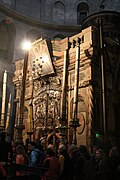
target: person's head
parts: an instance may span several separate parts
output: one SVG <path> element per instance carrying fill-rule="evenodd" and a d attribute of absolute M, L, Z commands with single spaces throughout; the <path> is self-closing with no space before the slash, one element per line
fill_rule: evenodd
<path fill-rule="evenodd" d="M 16 153 L 19 154 L 25 155 L 26 154 L 25 149 L 22 145 L 18 145 L 16 148 Z"/>
<path fill-rule="evenodd" d="M 60 144 L 58 150 L 58 154 L 62 154 L 61 153 L 65 148 L 66 150 L 66 148 L 64 144 Z"/>
<path fill-rule="evenodd" d="M 75 152 L 75 150 L 76 152 L 78 148 L 74 145 L 76 144 L 73 144 L 69 145 L 68 151 L 69 149 L 69 154 L 71 154 Z"/>
<path fill-rule="evenodd" d="M 60 154 L 64 156 L 64 158 L 68 158 L 67 159 L 69 158 L 69 154 L 67 149 L 66 148 L 64 149 L 65 148 L 62 149 Z"/>
<path fill-rule="evenodd" d="M 28 151 L 30 151 L 31 152 L 34 148 L 35 150 L 36 145 L 35 142 L 32 141 L 28 143 Z"/>
<path fill-rule="evenodd" d="M 118 148 L 115 146 L 111 148 L 109 153 L 109 157 L 112 158 L 113 157 L 117 157 L 119 153 Z"/>
<path fill-rule="evenodd" d="M 54 149 L 48 148 L 47 148 L 46 152 L 46 156 L 49 157 L 51 157 L 55 155 L 54 151 L 52 150 Z"/>
<path fill-rule="evenodd" d="M 96 158 L 98 159 L 102 159 L 105 155 L 105 153 L 103 149 L 98 149 L 96 152 Z"/>
<path fill-rule="evenodd" d="M 47 148 L 50 149 L 54 150 L 54 148 L 53 144 L 49 144 Z"/>
<path fill-rule="evenodd" d="M 86 146 L 84 145 L 80 145 L 79 150 L 81 154 L 85 159 L 89 159 L 90 157 L 89 152 Z"/>
<path fill-rule="evenodd" d="M 97 153 L 95 152 L 99 149 L 98 146 L 93 146 L 92 149 L 92 153 Z"/>

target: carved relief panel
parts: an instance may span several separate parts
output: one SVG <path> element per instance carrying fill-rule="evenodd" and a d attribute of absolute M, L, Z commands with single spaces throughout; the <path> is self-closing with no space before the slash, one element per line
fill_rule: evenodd
<path fill-rule="evenodd" d="M 37 94 L 35 93 L 36 89 L 34 86 L 34 90 L 35 88 L 34 95 L 33 105 L 34 113 L 34 120 L 37 126 L 38 126 L 38 123 L 40 127 L 48 126 L 47 127 L 53 126 L 53 123 L 58 124 L 58 119 L 60 112 L 60 97 L 61 93 L 60 90 L 60 86 L 57 84 L 56 77 L 52 77 L 52 78 L 47 79 L 47 82 L 42 80 L 42 77 L 40 81 L 39 80 L 39 85 L 40 85 L 38 89 Z"/>

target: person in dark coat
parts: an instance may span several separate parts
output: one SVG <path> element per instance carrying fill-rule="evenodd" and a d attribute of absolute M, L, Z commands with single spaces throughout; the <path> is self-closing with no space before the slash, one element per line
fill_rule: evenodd
<path fill-rule="evenodd" d="M 84 180 L 93 180 L 93 175 L 94 177 L 95 170 L 93 162 L 91 159 L 91 157 L 87 148 L 85 145 L 80 145 L 80 146 L 79 150 L 81 154 L 84 158 L 85 159 L 84 170 Z"/>
<path fill-rule="evenodd" d="M 119 178 L 120 180 L 119 171 L 118 172 L 120 165 L 120 154 L 117 147 L 115 146 L 111 148 L 109 153 L 109 157 L 111 162 L 111 180 L 117 180 Z"/>
<path fill-rule="evenodd" d="M 111 176 L 110 178 L 111 170 L 111 165 L 110 160 L 106 154 L 103 149 L 98 149 L 96 152 L 96 160 L 97 164 L 96 173 L 94 175 L 94 180 L 110 180 Z"/>
<path fill-rule="evenodd" d="M 83 180 L 84 178 L 84 166 L 85 160 L 81 155 L 81 154 L 77 147 L 73 144 L 72 143 L 69 147 L 69 153 L 71 157 L 70 161 L 71 167 L 70 171 L 69 171 L 71 176 L 71 180 L 73 179 L 76 180 Z"/>
<path fill-rule="evenodd" d="M 11 143 L 7 142 L 6 139 L 6 133 L 4 132 L 3 131 L 0 135 L 0 159 L 1 167 L 5 170 L 3 171 L 7 172 L 7 165 L 9 157 L 12 156 L 12 148 Z M 0 175 L 1 176 L 1 173 Z M 1 177 L 0 178 L 1 180 Z"/>
<path fill-rule="evenodd" d="M 0 162 L 4 165 L 6 165 L 8 161 L 8 158 L 9 154 L 12 154 L 12 148 L 11 143 L 10 143 L 5 140 L 6 138 L 6 133 L 4 132 L 3 131 L 0 135 Z"/>

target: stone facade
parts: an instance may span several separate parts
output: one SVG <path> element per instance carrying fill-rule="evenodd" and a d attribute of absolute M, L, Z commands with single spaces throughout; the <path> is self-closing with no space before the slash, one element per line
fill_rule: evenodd
<path fill-rule="evenodd" d="M 90 147 L 95 143 L 104 145 L 104 139 L 107 135 L 107 143 L 110 145 L 119 141 L 119 125 L 118 116 L 114 117 L 119 113 L 119 67 L 120 69 L 119 62 L 120 62 L 119 55 L 119 51 L 117 51 L 118 60 L 115 67 L 114 64 L 116 57 L 115 50 L 118 46 L 120 33 L 119 28 L 119 14 L 115 13 L 100 13 L 89 17 L 91 18 L 85 21 L 83 30 L 78 34 L 62 40 L 58 40 L 48 41 L 47 47 L 53 46 L 47 51 L 45 46 L 41 48 L 44 39 L 39 40 L 34 43 L 32 48 L 29 53 L 29 65 L 28 67 L 30 75 L 33 60 L 38 58 L 41 65 L 37 71 L 41 73 L 33 73 L 34 84 L 31 84 L 29 79 L 29 84 L 26 88 L 26 99 L 25 103 L 28 110 L 28 118 L 30 113 L 29 101 L 31 101 L 31 85 L 33 88 L 33 112 L 34 126 L 40 131 L 36 138 L 41 138 L 41 131 L 47 126 L 52 127 L 47 132 L 53 127 L 53 120 L 55 128 L 60 126 L 63 120 L 67 129 L 70 126 L 71 119 L 75 120 L 73 116 L 75 93 L 76 85 L 76 78 L 79 79 L 77 99 L 78 110 L 77 115 L 81 126 L 77 128 L 76 132 L 77 138 L 77 145 L 85 144 Z M 101 18 L 103 21 L 103 29 L 104 45 L 106 48 L 102 47 L 100 51 L 100 39 L 98 19 Z M 80 51 L 80 59 L 79 78 L 76 75 L 76 66 L 78 50 L 78 46 L 77 42 L 81 38 Z M 101 68 L 102 55 L 101 51 L 104 51 L 104 68 L 105 92 L 103 92 Z M 68 129 L 65 133 L 68 133 L 68 143 L 71 143 L 73 138 L 73 128 Z M 103 117 L 103 100 L 105 100 L 105 120 Z M 99 139 L 95 138 L 98 132 L 100 135 Z M 109 27 L 111 23 L 113 27 L 112 32 Z M 44 57 L 49 57 L 45 63 Z M 115 24 L 113 21 L 114 17 L 116 20 Z M 15 67 L 18 67 L 19 60 Z M 90 24 L 94 26 L 86 27 Z M 111 102 L 109 96 L 111 93 Z M 114 89 L 116 85 L 118 88 Z M 113 109 L 117 106 L 116 110 Z M 49 62 L 53 62 L 53 65 Z M 47 109 L 45 108 L 47 103 Z M 60 116 L 61 122 L 59 119 Z"/>
<path fill-rule="evenodd" d="M 94 27 L 95 24 L 88 20 L 88 24 L 86 26 L 86 21 L 82 23 L 82 19 L 90 15 L 90 17 L 96 13 L 103 11 L 114 11 L 119 14 L 120 10 L 120 4 L 119 0 L 113 1 L 109 1 L 107 0 L 103 1 L 83 0 L 85 1 L 71 0 L 52 1 L 28 0 L 24 1 L 20 0 L 9 1 L 1 0 L 0 3 L 0 22 L 1 20 L 0 29 L 0 37 L 1 41 L 0 46 L 0 73 L 1 77 L 0 82 L 2 87 L 2 80 L 4 70 L 7 70 L 9 76 L 7 86 L 8 92 L 8 100 L 11 93 L 13 100 L 14 89 L 11 82 L 14 75 L 15 65 L 16 59 L 18 63 L 20 59 L 24 59 L 24 52 L 21 47 L 23 39 L 29 38 L 33 42 L 40 38 L 47 39 L 51 41 L 54 56 L 52 60 L 54 63 L 57 73 L 58 78 L 54 81 L 62 80 L 63 62 L 64 54 L 63 56 L 64 47 L 60 43 L 64 44 L 65 39 L 62 41 L 56 41 L 53 39 L 62 39 L 69 36 L 73 41 L 75 35 L 83 31 L 90 25 Z M 99 80 L 95 81 L 94 86 L 90 85 L 89 80 L 95 77 L 99 77 L 100 75 L 98 70 L 96 73 L 95 69 L 99 65 L 93 62 L 91 66 L 96 67 L 91 69 L 89 63 L 89 57 L 91 60 L 91 52 L 95 54 L 94 55 L 95 59 L 98 59 L 98 50 L 99 48 L 97 43 L 99 35 L 97 33 L 91 38 L 93 45 L 95 42 L 94 50 L 92 51 L 92 47 L 86 43 L 89 36 L 85 36 L 86 38 L 83 47 L 81 46 L 82 61 L 83 63 L 80 70 L 80 87 L 79 92 L 80 108 L 82 102 L 82 113 L 81 118 L 83 123 L 81 127 L 78 128 L 78 140 L 79 144 L 84 143 L 90 146 L 91 132 L 91 125 L 90 121 L 91 117 L 91 107 L 93 92 L 96 94 L 97 100 L 98 102 L 100 98 L 99 95 L 100 94 L 99 87 Z M 71 106 L 69 101 L 72 101 L 73 94 L 72 91 L 74 88 L 73 81 L 74 83 L 74 60 L 75 52 L 71 47 L 70 52 L 70 64 L 68 86 L 69 90 L 68 95 L 68 100 L 69 104 L 68 109 L 68 118 L 70 122 L 71 116 Z M 106 28 L 110 30 L 105 32 L 116 39 L 114 32 L 119 31 L 119 26 L 116 21 L 113 27 L 114 22 L 110 22 Z M 109 75 L 107 81 L 110 86 L 107 93 L 109 98 L 111 90 L 111 75 Z M 108 45 L 112 43 L 112 40 L 109 44 L 109 37 L 107 44 L 109 48 L 109 55 L 112 48 Z M 84 130 L 85 136 L 81 136 L 82 126 Z M 118 38 L 117 41 L 113 41 L 113 47 L 116 47 L 115 42 L 118 43 Z M 118 127 L 120 126 L 115 125 L 114 120 L 112 122 L 113 127 Z M 110 110 L 111 105 L 108 109 L 113 116 L 114 112 Z M 2 89 L 0 87 L 0 97 L 2 97 Z M 115 77 L 117 82 L 118 73 L 116 73 Z M 114 104 L 117 104 L 117 108 L 119 109 L 118 104 L 115 100 Z M 110 127 L 111 120 L 106 126 Z M 114 50 L 112 59 L 114 59 L 115 49 Z M 95 111 L 100 113 L 98 107 Z M 38 87 L 40 82 L 35 82 Z M 97 121 L 96 127 L 99 126 L 99 122 Z M 116 93 L 112 90 L 112 93 L 116 96 Z M 112 99 L 119 99 L 117 96 Z M 109 34 L 113 32 L 114 36 Z M 102 130 L 102 125 L 100 122 L 100 126 Z M 90 103 L 86 105 L 86 101 Z M 113 60 L 111 65 L 114 65 Z M 80 140 L 84 139 L 82 143 Z M 34 50 L 33 53 L 37 54 Z M 85 77 L 86 81 L 83 81 Z M 87 123 L 87 126 L 83 125 Z M 119 132 L 119 128 L 118 128 L 117 132 Z M 20 85 L 19 82 L 17 87 Z M 110 113 L 108 116 L 111 117 Z M 114 71 L 116 69 L 114 66 Z M 114 80 L 113 84 L 116 82 Z M 87 107 L 87 110 L 84 109 Z M 87 88 L 86 86 L 89 84 Z M 30 90 L 26 92 L 30 92 Z"/>
<path fill-rule="evenodd" d="M 59 127 L 61 122 L 59 121 L 59 117 L 64 119 L 66 127 L 69 127 L 70 121 L 73 117 L 73 107 L 75 88 L 75 69 L 77 48 L 72 45 L 76 39 L 83 37 L 84 39 L 80 46 L 81 52 L 80 54 L 81 58 L 80 78 L 78 88 L 79 88 L 78 97 L 78 111 L 77 115 L 80 121 L 81 126 L 77 130 L 77 136 L 78 146 L 82 143 L 86 144 L 90 146 L 90 138 L 91 134 L 87 129 L 91 129 L 91 125 L 90 121 L 87 125 L 87 119 L 91 119 L 91 96 L 92 88 L 89 82 L 91 79 L 91 71 L 90 60 L 88 57 L 86 60 L 85 50 L 88 50 L 91 56 L 93 52 L 93 48 L 91 47 L 92 41 L 92 31 L 91 27 L 89 27 L 81 32 L 81 33 L 69 38 L 59 41 L 49 41 L 49 45 L 53 46 L 52 57 L 50 51 L 47 52 L 47 45 L 46 40 L 41 40 L 41 39 L 34 43 L 29 53 L 28 60 L 28 72 L 27 76 L 26 85 L 25 105 L 28 110 L 27 121 L 27 125 L 25 128 L 25 134 L 33 128 L 33 122 L 31 127 L 30 118 L 30 105 L 31 99 L 33 104 L 33 109 L 34 129 L 38 129 L 39 131 L 44 130 L 45 126 L 53 128 L 52 126 Z M 23 62 L 20 60 L 16 62 L 16 69 L 14 79 L 14 83 L 16 87 L 16 98 L 19 105 L 20 98 L 20 91 L 22 87 L 19 87 L 19 79 L 21 72 L 20 67 L 23 66 L 19 64 Z M 39 58 L 40 67 L 37 64 L 38 69 L 34 68 L 33 62 Z M 72 142 L 72 138 L 70 133 L 72 129 L 69 131 L 68 129 L 68 143 Z M 67 58 L 65 60 L 65 53 L 67 49 L 69 54 Z M 16 118 L 16 124 L 18 124 L 19 114 Z M 65 61 L 67 61 L 66 70 L 65 69 Z M 67 77 L 64 83 L 64 79 L 66 73 Z M 46 62 L 44 57 L 49 57 Z M 37 132 L 34 137 L 38 138 Z M 58 133 L 59 129 L 55 131 Z M 68 44 L 71 44 L 70 48 Z M 41 72 L 39 75 L 39 70 Z M 66 89 L 64 94 L 64 89 Z M 39 134 L 39 139 L 41 138 Z M 53 62 L 53 65 L 50 63 Z M 62 99 L 65 98 L 66 100 Z"/>

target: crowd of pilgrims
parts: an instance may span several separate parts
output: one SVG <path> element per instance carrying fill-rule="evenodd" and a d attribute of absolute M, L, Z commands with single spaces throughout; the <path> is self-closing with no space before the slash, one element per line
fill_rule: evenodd
<path fill-rule="evenodd" d="M 22 144 L 16 144 L 15 142 L 9 143 L 6 140 L 6 134 L 1 132 L 0 149 L 0 179 L 7 177 L 7 165 L 13 163 L 25 165 L 29 166 L 40 167 L 42 168 L 42 173 L 39 178 L 34 176 L 30 179 L 53 180 L 120 180 L 120 154 L 118 148 L 115 146 L 111 147 L 111 148 L 107 154 L 104 150 L 97 146 L 93 146 L 90 153 L 85 145 L 81 145 L 78 147 L 73 144 L 67 146 L 61 143 L 56 151 L 54 145 L 50 144 L 44 149 L 40 143 L 33 142 L 28 142 L 27 147 Z M 15 179 L 21 179 L 23 180 L 28 178 L 30 175 L 23 171 L 15 171 Z"/>

